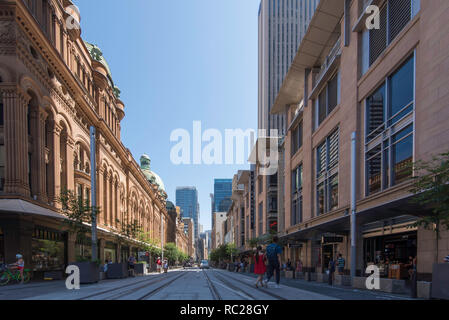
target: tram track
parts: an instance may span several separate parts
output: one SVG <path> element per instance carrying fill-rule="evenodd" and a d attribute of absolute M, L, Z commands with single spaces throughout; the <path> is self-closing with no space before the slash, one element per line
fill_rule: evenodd
<path fill-rule="evenodd" d="M 180 275 L 175 277 L 169 281 L 145 294 L 146 295 L 141 296 L 135 300 L 144 300 L 154 295 L 163 289 L 167 287 L 179 279 L 185 276 L 186 276 L 187 273 L 184 272 Z"/>
<path fill-rule="evenodd" d="M 270 291 L 263 288 L 259 288 L 258 290 L 278 300 L 289 300 Z M 228 277 L 231 278 L 239 283 L 243 284 L 248 287 L 255 288 L 254 286 L 249 284 L 234 277 L 229 275 Z"/>
<path fill-rule="evenodd" d="M 139 281 L 133 282 L 129 284 L 118 287 L 116 287 L 105 290 L 98 292 L 82 297 L 76 300 L 84 300 L 104 295 L 115 292 L 115 291 L 119 291 L 125 288 L 131 287 L 133 288 L 128 289 L 123 295 L 121 291 L 118 295 L 113 295 L 113 298 L 116 299 L 121 297 L 131 292 L 145 288 L 146 286 L 158 283 L 171 277 L 167 276 L 165 277 L 163 276 L 159 278 L 154 277 L 143 281 Z M 106 299 L 109 300 L 114 300 L 112 299 Z M 138 287 L 133 287 L 136 286 Z"/>
<path fill-rule="evenodd" d="M 207 283 L 211 292 L 212 296 L 214 300 L 223 300 L 217 289 L 210 279 L 206 271 L 203 268 L 203 273 L 205 277 Z"/>
<path fill-rule="evenodd" d="M 214 271 L 212 271 L 212 272 L 217 279 L 230 288 L 236 291 L 240 292 L 245 296 L 253 300 L 257 300 L 258 298 L 251 294 L 246 291 L 245 291 L 233 284 L 229 281 L 223 278 L 218 272 Z"/>

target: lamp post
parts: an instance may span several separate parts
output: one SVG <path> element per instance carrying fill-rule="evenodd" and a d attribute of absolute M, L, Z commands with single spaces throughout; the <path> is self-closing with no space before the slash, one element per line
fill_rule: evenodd
<path fill-rule="evenodd" d="M 90 128 L 90 148 L 91 170 L 91 204 L 93 209 L 92 212 L 91 239 L 92 241 L 92 254 L 91 261 L 95 261 L 98 255 L 97 244 L 97 225 L 96 192 L 96 129 L 93 125 Z"/>

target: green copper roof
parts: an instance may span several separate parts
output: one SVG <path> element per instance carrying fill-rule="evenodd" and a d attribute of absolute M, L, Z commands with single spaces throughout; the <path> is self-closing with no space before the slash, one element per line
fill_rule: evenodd
<path fill-rule="evenodd" d="M 92 59 L 99 62 L 104 65 L 107 71 L 109 78 L 112 84 L 113 82 L 112 77 L 109 65 L 104 57 L 102 52 L 98 46 L 91 44 L 85 41 L 84 42 L 90 54 Z"/>
<path fill-rule="evenodd" d="M 148 155 L 143 155 L 140 159 L 141 166 L 141 170 L 145 176 L 148 181 L 153 184 L 157 185 L 160 191 L 164 191 L 165 193 L 165 187 L 163 182 L 161 178 L 155 173 L 151 171 L 151 161 Z"/>

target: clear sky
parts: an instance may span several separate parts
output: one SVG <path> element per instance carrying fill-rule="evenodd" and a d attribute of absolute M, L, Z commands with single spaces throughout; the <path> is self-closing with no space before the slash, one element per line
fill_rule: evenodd
<path fill-rule="evenodd" d="M 257 129 L 257 23 L 259 0 L 134 0 L 130 1 L 116 0 L 74 0 L 80 10 L 82 34 L 83 39 L 99 46 L 110 67 L 115 84 L 122 90 L 121 98 L 125 104 L 126 115 L 122 123 L 122 141 L 130 150 L 137 161 L 144 152 L 152 159 L 151 167 L 163 180 L 170 200 L 175 203 L 175 190 L 177 186 L 196 186 L 199 192 L 200 212 L 200 222 L 206 230 L 211 228 L 211 208 L 209 194 L 213 192 L 213 178 L 232 178 L 238 169 L 247 169 L 250 165 L 173 165 L 170 160 L 170 150 L 176 143 L 170 141 L 171 131 L 182 127 L 192 134 L 193 121 L 201 121 L 203 130 L 214 128 L 220 130 L 224 136 L 224 129 Z"/>

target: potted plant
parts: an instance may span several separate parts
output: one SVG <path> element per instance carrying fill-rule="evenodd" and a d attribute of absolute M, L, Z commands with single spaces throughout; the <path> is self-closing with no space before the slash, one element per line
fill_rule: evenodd
<path fill-rule="evenodd" d="M 92 222 L 94 216 L 98 215 L 99 211 L 97 207 L 90 206 L 89 200 L 83 200 L 80 196 L 75 194 L 73 191 L 63 190 L 61 193 L 59 200 L 61 202 L 62 212 L 67 218 L 64 222 L 68 227 L 68 229 L 76 235 L 76 241 L 81 242 L 86 242 L 86 234 L 91 231 L 89 226 Z M 69 264 L 78 266 L 80 273 L 80 283 L 94 283 L 99 281 L 100 265 L 101 262 L 97 259 L 89 260 L 82 258 L 77 261 Z"/>
<path fill-rule="evenodd" d="M 435 252 L 432 279 L 432 298 L 449 299 L 449 264 L 443 263 L 443 257 L 439 258 L 439 244 L 441 237 L 441 233 L 444 229 L 449 230 L 449 152 L 434 156 L 428 161 L 417 161 L 411 166 L 414 170 L 413 185 L 411 191 L 414 195 L 412 202 L 419 204 L 425 208 L 414 225 L 416 227 L 423 227 L 428 230 L 433 230 L 435 237 Z M 415 269 L 413 276 L 413 295 L 416 296 L 417 278 Z"/>

